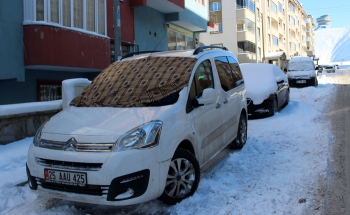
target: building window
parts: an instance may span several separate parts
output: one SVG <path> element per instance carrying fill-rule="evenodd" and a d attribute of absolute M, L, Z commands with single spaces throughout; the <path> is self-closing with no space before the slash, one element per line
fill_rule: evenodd
<path fill-rule="evenodd" d="M 251 31 L 249 32 L 255 33 L 255 23 L 248 19 L 241 19 L 237 20 L 237 31 Z"/>
<path fill-rule="evenodd" d="M 221 11 L 221 2 L 211 2 L 210 5 L 210 10 L 211 12 L 216 11 Z"/>
<path fill-rule="evenodd" d="M 255 2 L 251 0 L 236 0 L 237 6 L 236 5 L 237 9 L 247 9 L 247 8 L 253 12 L 254 14 L 255 12 Z"/>
<path fill-rule="evenodd" d="M 296 44 L 295 44 L 291 42 L 290 45 L 290 49 L 293 51 L 297 50 L 296 49 Z"/>
<path fill-rule="evenodd" d="M 283 6 L 279 1 L 278 3 L 278 9 L 280 13 L 283 13 Z"/>
<path fill-rule="evenodd" d="M 289 3 L 289 8 L 294 14 L 295 10 L 294 5 L 291 3 Z"/>
<path fill-rule="evenodd" d="M 238 44 L 238 53 L 256 53 L 255 46 L 255 44 L 249 41 L 239 41 Z"/>
<path fill-rule="evenodd" d="M 191 32 L 187 31 L 187 30 L 176 27 L 171 25 L 169 29 L 168 27 L 168 50 L 182 50 L 193 49 L 195 48 L 194 43 L 193 36 L 190 36 Z"/>
<path fill-rule="evenodd" d="M 222 23 L 216 23 L 217 26 L 218 24 L 218 31 L 212 31 L 209 33 L 222 33 Z"/>
<path fill-rule="evenodd" d="M 277 46 L 278 46 L 278 37 L 277 37 L 274 35 L 272 35 L 272 43 Z"/>
<path fill-rule="evenodd" d="M 49 9 L 50 15 L 50 20 L 48 21 L 55 23 L 59 23 L 59 4 L 58 0 L 50 0 L 50 11 Z"/>
<path fill-rule="evenodd" d="M 291 15 L 290 17 L 290 23 L 291 25 L 295 25 L 295 20 Z"/>
<path fill-rule="evenodd" d="M 37 101 L 50 101 L 62 99 L 61 88 L 62 90 L 62 81 L 42 80 L 38 80 L 37 83 Z"/>
<path fill-rule="evenodd" d="M 56 26 L 58 25 L 63 26 L 77 30 L 82 29 L 86 32 L 87 31 L 98 34 L 106 36 L 106 0 L 24 0 L 24 22 L 28 21 L 30 22 L 37 21 L 42 22 L 46 22 Z"/>
<path fill-rule="evenodd" d="M 276 14 L 277 12 L 277 6 L 272 0 L 271 3 L 271 10 L 275 12 Z"/>

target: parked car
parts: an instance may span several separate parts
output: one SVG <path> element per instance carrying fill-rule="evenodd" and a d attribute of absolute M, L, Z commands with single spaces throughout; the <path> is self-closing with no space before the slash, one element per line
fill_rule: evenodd
<path fill-rule="evenodd" d="M 335 73 L 335 67 L 333 66 L 327 65 L 329 66 L 325 66 L 324 69 L 327 73 Z"/>
<path fill-rule="evenodd" d="M 112 64 L 97 76 L 82 94 L 73 99 L 69 106 L 41 126 L 29 148 L 27 163 L 27 173 L 30 188 L 39 193 L 52 197 L 96 204 L 119 205 L 127 205 L 139 203 L 158 198 L 166 204 L 175 204 L 194 194 L 199 184 L 201 168 L 212 160 L 218 153 L 229 145 L 234 148 L 243 148 L 247 138 L 247 104 L 245 95 L 246 89 L 236 56 L 223 47 L 219 50 L 207 50 L 220 47 L 209 47 L 201 47 L 193 51 L 186 50 L 151 53 L 132 56 Z"/>
<path fill-rule="evenodd" d="M 246 94 L 248 105 L 248 113 L 249 117 L 253 117 L 261 115 L 273 116 L 281 107 L 287 105 L 290 100 L 290 91 L 287 77 L 281 69 L 275 65 L 271 64 L 259 63 L 250 63 L 248 64 L 240 64 L 246 87 Z"/>
<path fill-rule="evenodd" d="M 295 56 L 297 57 L 292 57 L 289 61 L 288 65 L 287 74 L 289 84 L 291 87 L 318 86 L 317 73 L 317 71 L 312 58 L 308 57 Z"/>
<path fill-rule="evenodd" d="M 315 65 L 315 69 L 317 72 L 319 76 L 321 74 L 321 72 L 322 74 L 325 69 L 325 65 Z"/>

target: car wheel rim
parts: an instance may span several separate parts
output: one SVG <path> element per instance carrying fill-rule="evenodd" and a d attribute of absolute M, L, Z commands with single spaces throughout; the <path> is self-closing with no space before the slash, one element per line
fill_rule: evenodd
<path fill-rule="evenodd" d="M 195 180 L 195 169 L 192 163 L 188 160 L 184 158 L 178 158 L 171 161 L 166 183 L 165 191 L 168 196 L 175 198 L 182 198 L 188 194 L 191 190 Z"/>

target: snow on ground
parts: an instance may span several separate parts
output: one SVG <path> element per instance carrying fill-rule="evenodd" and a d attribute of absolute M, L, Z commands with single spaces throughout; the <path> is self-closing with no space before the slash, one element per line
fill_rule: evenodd
<path fill-rule="evenodd" d="M 166 206 L 156 200 L 138 205 L 128 209 L 115 207 L 92 205 L 63 201 L 47 206 L 31 207 L 41 198 L 29 190 L 28 186 L 16 187 L 16 184 L 26 179 L 25 165 L 28 148 L 34 138 L 28 138 L 0 147 L 0 214 L 7 214 L 11 213 L 24 214 L 126 214 L 125 210 L 133 210 L 134 214 L 140 214 L 155 213 L 159 210 L 173 214 L 261 214 L 301 214 L 309 209 L 314 214 L 318 214 L 316 202 L 313 196 L 317 191 L 317 182 L 319 177 L 327 177 L 327 162 L 330 157 L 330 151 L 333 137 L 330 128 L 330 122 L 324 120 L 324 113 L 329 109 L 328 102 L 335 92 L 335 87 L 327 76 L 323 75 L 319 77 L 319 86 L 297 89 L 291 88 L 291 100 L 289 104 L 273 117 L 248 121 L 248 141 L 242 150 L 232 151 L 224 161 L 202 177 L 197 192 L 191 197 L 174 206 Z"/>
<path fill-rule="evenodd" d="M 350 27 L 344 27 L 342 28 L 338 28 L 320 29 L 315 31 L 315 56 L 319 58 L 319 65 L 328 64 L 333 64 L 344 65 L 350 66 Z"/>

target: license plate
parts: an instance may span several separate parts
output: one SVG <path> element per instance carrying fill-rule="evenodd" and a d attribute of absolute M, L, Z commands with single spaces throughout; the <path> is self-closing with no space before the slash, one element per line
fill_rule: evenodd
<path fill-rule="evenodd" d="M 297 80 L 296 83 L 298 84 L 302 84 L 306 83 L 306 80 Z"/>
<path fill-rule="evenodd" d="M 87 175 L 86 173 L 76 172 L 61 171 L 48 169 L 44 169 L 44 173 L 45 179 L 47 182 L 69 185 L 78 186 L 86 186 L 87 182 Z"/>

